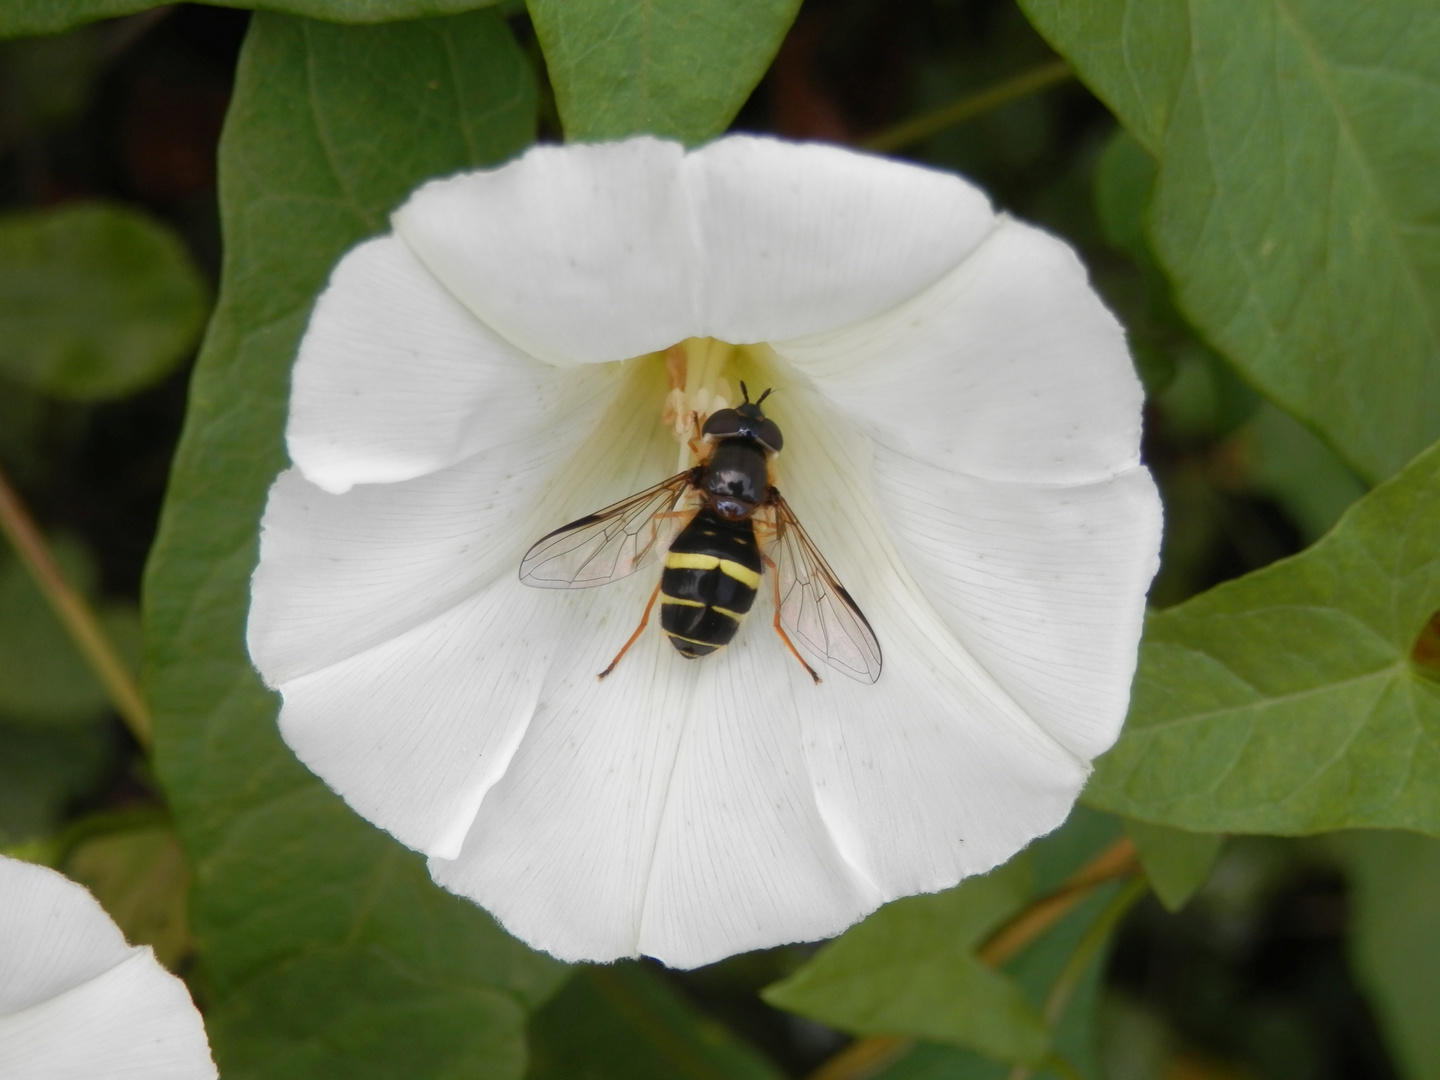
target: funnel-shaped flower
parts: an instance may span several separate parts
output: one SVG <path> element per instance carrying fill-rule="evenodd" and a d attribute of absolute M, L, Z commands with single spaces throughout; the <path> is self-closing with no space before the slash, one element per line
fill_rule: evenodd
<path fill-rule="evenodd" d="M 216 1076 L 201 1019 L 183 983 L 160 967 L 149 947 L 132 947 L 86 889 L 46 868 L 0 856 L 0 1075 L 10 1080 L 101 1080 L 144 1077 L 148 1080 L 213 1080 Z"/>
<path fill-rule="evenodd" d="M 1115 739 L 1126 708 L 1146 589 L 1156 567 L 1160 517 L 1155 488 L 1138 459 L 1141 393 L 1122 336 L 1064 243 L 1000 214 L 960 178 L 822 146 L 732 136 L 694 152 L 655 139 L 533 150 L 508 166 L 428 183 L 394 217 L 395 230 L 345 256 L 316 307 L 296 364 L 287 439 L 296 468 L 277 479 L 266 511 L 248 635 L 254 662 L 284 698 L 280 729 L 297 754 L 359 812 L 428 856 L 436 881 L 483 904 L 520 938 L 567 960 L 650 954 L 676 966 L 695 966 L 741 950 L 834 934 L 891 897 L 946 887 L 993 866 L 1064 820 L 1094 757 Z M 596 678 L 638 623 L 659 568 L 596 589 L 527 589 L 516 571 L 536 538 L 689 467 L 694 418 L 740 402 L 739 381 L 776 391 L 764 405 L 785 436 L 771 476 L 876 632 L 886 666 L 874 685 L 831 672 L 817 686 L 775 633 L 768 585 L 730 646 L 705 659 L 684 659 L 652 625 L 605 681 Z"/>

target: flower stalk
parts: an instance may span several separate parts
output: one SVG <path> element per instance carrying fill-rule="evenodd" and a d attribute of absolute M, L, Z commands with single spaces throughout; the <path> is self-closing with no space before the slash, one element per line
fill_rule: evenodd
<path fill-rule="evenodd" d="M 138 688 L 104 632 L 93 611 L 78 591 L 67 581 L 38 528 L 19 495 L 0 470 L 0 525 L 27 569 L 103 687 L 112 704 L 142 748 L 148 750 L 152 735 L 151 716 Z"/>
<path fill-rule="evenodd" d="M 1073 78 L 1075 73 L 1067 62 L 1058 60 L 1035 68 L 885 129 L 859 141 L 860 148 L 880 152 L 891 152 L 910 146 L 949 128 Z"/>

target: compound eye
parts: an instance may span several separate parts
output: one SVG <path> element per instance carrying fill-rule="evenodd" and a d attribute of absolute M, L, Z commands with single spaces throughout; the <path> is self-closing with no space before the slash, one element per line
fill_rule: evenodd
<path fill-rule="evenodd" d="M 777 424 L 772 420 L 767 419 L 759 426 L 756 436 L 766 447 L 775 452 L 779 452 L 783 445 L 783 436 Z"/>
<path fill-rule="evenodd" d="M 702 429 L 702 435 L 724 437 L 738 434 L 741 430 L 744 420 L 736 409 L 722 409 L 708 417 Z"/>

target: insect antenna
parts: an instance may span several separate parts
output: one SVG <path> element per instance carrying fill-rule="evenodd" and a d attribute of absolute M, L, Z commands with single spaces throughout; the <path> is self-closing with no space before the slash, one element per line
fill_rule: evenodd
<path fill-rule="evenodd" d="M 767 388 L 753 404 L 758 407 L 761 404 L 775 391 L 773 387 Z M 744 399 L 743 404 L 751 404 L 748 394 L 748 390 L 745 383 L 742 380 L 739 384 Z"/>

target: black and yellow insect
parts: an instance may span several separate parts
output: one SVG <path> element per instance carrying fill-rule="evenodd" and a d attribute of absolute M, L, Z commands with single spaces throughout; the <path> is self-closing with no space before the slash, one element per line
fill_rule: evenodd
<path fill-rule="evenodd" d="M 776 632 L 817 683 L 820 677 L 795 647 L 796 640 L 825 663 L 862 682 L 875 682 L 881 670 L 881 650 L 872 628 L 807 535 L 770 478 L 770 460 L 784 445 L 780 429 L 760 408 L 769 390 L 752 404 L 742 382 L 743 405 L 711 414 L 702 427 L 701 438 L 710 455 L 700 464 L 613 505 L 571 523 L 541 538 L 522 559 L 519 576 L 525 584 L 543 588 L 582 588 L 606 584 L 632 574 L 665 553 L 663 573 L 638 626 L 600 677 L 608 675 L 646 626 L 657 597 L 661 602 L 661 626 L 676 649 L 688 659 L 707 655 L 731 642 L 755 601 L 767 568 L 772 572 Z"/>

